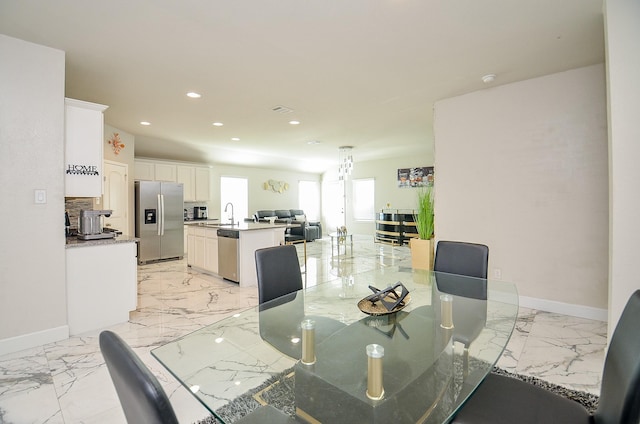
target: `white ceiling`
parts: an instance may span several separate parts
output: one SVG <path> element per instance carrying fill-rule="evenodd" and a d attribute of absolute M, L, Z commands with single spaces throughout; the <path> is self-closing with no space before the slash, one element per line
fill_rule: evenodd
<path fill-rule="evenodd" d="M 604 62 L 602 0 L 107 0 L 0 0 L 0 33 L 66 51 L 66 96 L 107 105 L 105 122 L 136 136 L 136 156 L 321 172 L 337 164 L 339 145 L 353 145 L 355 162 L 404 155 L 410 150 L 426 158 L 433 148 L 432 111 L 436 100 L 486 88 L 480 78 L 486 74 L 498 74 L 492 87 L 587 65 Z M 284 115 L 271 111 L 278 104 L 294 110 Z M 203 94 L 199 100 L 185 97 L 188 90 Z M 302 122 L 297 127 L 287 124 L 292 118 Z M 213 127 L 214 120 L 225 123 L 223 127 Z M 142 120 L 151 122 L 151 127 L 140 126 Z"/>

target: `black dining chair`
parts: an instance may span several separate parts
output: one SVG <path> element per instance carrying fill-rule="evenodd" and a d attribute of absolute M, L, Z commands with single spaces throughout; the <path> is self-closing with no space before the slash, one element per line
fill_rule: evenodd
<path fill-rule="evenodd" d="M 144 364 L 123 339 L 114 332 L 106 330 L 100 333 L 99 338 L 100 348 L 128 423 L 178 424 L 178 420 L 168 397 L 157 379 Z M 296 422 L 284 413 L 270 406 L 263 406 L 247 415 L 239 422 L 246 423 L 291 423 Z"/>
<path fill-rule="evenodd" d="M 454 327 L 452 336 L 453 341 L 461 343 L 464 347 L 463 356 L 463 371 L 465 378 L 468 373 L 469 349 L 470 345 L 478 336 L 486 324 L 487 313 L 486 306 L 487 294 L 488 246 L 481 244 L 452 241 L 439 241 L 436 249 L 434 266 L 436 285 L 439 292 L 454 295 L 453 304 L 453 315 Z M 460 276 L 472 277 L 474 278 L 460 278 Z"/>
<path fill-rule="evenodd" d="M 470 277 L 487 278 L 489 249 L 486 245 L 473 243 L 452 241 L 438 241 L 436 249 L 434 263 L 434 271 L 468 276 Z"/>
<path fill-rule="evenodd" d="M 291 244 L 257 249 L 255 254 L 260 311 L 259 320 L 259 328 L 261 337 L 281 352 L 293 358 L 300 358 L 301 352 L 301 344 L 291 342 L 301 337 L 301 322 L 305 319 L 312 319 L 315 323 L 315 338 L 318 343 L 343 328 L 345 324 L 332 318 L 324 316 L 306 316 L 304 306 L 304 296 L 300 292 L 303 286 L 299 263 L 296 247 Z"/>
<path fill-rule="evenodd" d="M 293 293 L 303 288 L 303 283 L 297 251 L 294 245 L 283 245 L 259 249 L 255 250 L 255 257 L 258 287 L 259 305 L 287 294 Z"/>
<path fill-rule="evenodd" d="M 636 424 L 640 422 L 640 339 L 637 325 L 640 320 L 640 290 L 636 290 L 628 301 L 611 338 L 604 365 L 599 403 L 596 411 L 592 415 L 581 405 L 537 386 L 512 378 L 493 374 L 489 374 L 454 418 L 452 424 L 505 424 L 509 423 L 530 424 L 538 423 L 553 424 Z"/>

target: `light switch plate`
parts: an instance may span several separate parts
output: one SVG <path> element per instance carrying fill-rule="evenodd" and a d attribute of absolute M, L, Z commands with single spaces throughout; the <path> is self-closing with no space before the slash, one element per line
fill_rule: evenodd
<path fill-rule="evenodd" d="M 46 196 L 46 190 L 39 189 L 35 189 L 37 190 L 34 190 L 34 203 L 39 204 L 46 204 L 47 201 Z"/>

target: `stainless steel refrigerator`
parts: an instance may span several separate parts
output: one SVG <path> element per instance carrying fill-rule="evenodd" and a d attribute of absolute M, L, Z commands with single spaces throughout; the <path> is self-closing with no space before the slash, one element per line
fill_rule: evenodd
<path fill-rule="evenodd" d="M 183 197 L 183 183 L 146 181 L 135 181 L 135 236 L 140 239 L 138 246 L 138 263 L 142 264 L 152 261 L 183 258 L 184 252 L 184 220 Z"/>

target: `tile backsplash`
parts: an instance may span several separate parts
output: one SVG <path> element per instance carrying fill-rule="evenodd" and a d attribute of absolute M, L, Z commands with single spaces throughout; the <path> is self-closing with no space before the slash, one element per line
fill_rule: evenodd
<path fill-rule="evenodd" d="M 65 200 L 65 209 L 69 215 L 70 223 L 70 229 L 74 230 L 78 230 L 78 221 L 81 210 L 89 210 L 93 209 L 93 198 L 80 198 L 66 197 Z"/>

